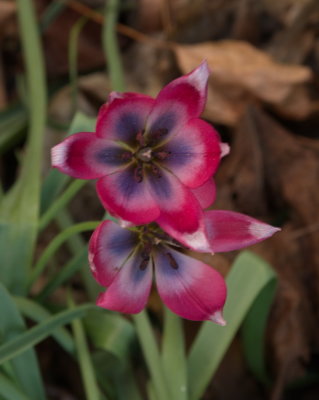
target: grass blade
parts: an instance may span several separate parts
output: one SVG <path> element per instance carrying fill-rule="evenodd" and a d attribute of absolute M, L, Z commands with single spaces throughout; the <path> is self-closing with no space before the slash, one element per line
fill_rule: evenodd
<path fill-rule="evenodd" d="M 23 392 L 32 399 L 44 400 L 45 398 L 44 390 L 38 365 L 34 350 L 30 348 L 25 353 L 13 359 L 11 363 L 11 369 L 13 376 Z M 4 286 L 0 283 L 0 301 L 1 321 L 0 328 L 1 348 L 18 339 L 23 335 L 27 333 L 24 322 L 12 298 Z"/>
<path fill-rule="evenodd" d="M 12 381 L 4 375 L 0 373 L 0 398 L 3 400 L 32 400 L 31 398 L 18 389 Z"/>
<path fill-rule="evenodd" d="M 85 335 L 82 323 L 82 321 L 78 319 L 72 320 L 72 327 L 75 339 L 76 348 L 77 356 L 79 362 L 81 373 L 83 383 L 86 395 L 86 400 L 99 400 L 100 396 L 99 391 L 96 380 L 93 366 Z M 70 310 L 74 310 L 74 304 L 72 299 L 70 299 L 71 306 Z"/>
<path fill-rule="evenodd" d="M 23 315 L 32 320 L 38 323 L 46 320 L 53 315 L 45 308 L 39 304 L 33 301 L 26 298 L 20 297 L 15 297 L 14 300 L 18 308 Z M 71 354 L 75 355 L 75 348 L 73 340 L 71 336 L 68 331 L 64 328 L 59 328 L 51 333 L 53 337 L 61 346 L 66 351 Z"/>
<path fill-rule="evenodd" d="M 40 185 L 43 142 L 43 136 L 46 120 L 46 87 L 43 60 L 38 29 L 32 0 L 17 0 L 19 25 L 25 63 L 30 107 L 29 112 L 30 124 L 25 156 L 21 168 L 21 174 L 10 192 L 3 198 L 0 217 L 0 251 L 3 267 L 0 271 L 0 280 L 14 293 L 23 295 L 26 291 L 27 277 L 31 263 L 36 239 L 39 208 Z M 16 268 L 19 264 L 18 274 Z"/>
<path fill-rule="evenodd" d="M 0 364 L 13 358 L 29 349 L 50 335 L 58 328 L 69 323 L 76 318 L 82 318 L 87 312 L 96 308 L 96 306 L 89 304 L 84 304 L 73 309 L 64 311 L 57 314 L 40 323 L 26 332 L 21 334 L 13 339 L 4 344 L 0 348 Z"/>

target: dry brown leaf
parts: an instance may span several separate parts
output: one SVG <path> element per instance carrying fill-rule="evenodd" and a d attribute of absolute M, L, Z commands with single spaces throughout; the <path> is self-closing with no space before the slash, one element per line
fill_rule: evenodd
<path fill-rule="evenodd" d="M 196 67 L 205 58 L 212 70 L 209 88 L 209 96 L 206 113 L 214 121 L 232 125 L 236 123 L 242 114 L 248 102 L 255 98 L 266 102 L 278 107 L 282 110 L 283 106 L 287 100 L 300 85 L 311 80 L 312 75 L 310 69 L 303 66 L 279 64 L 264 52 L 243 41 L 224 40 L 219 42 L 208 42 L 195 45 L 182 45 L 176 46 L 175 50 L 180 68 L 185 73 Z M 302 115 L 311 111 L 311 107 L 307 106 Z"/>

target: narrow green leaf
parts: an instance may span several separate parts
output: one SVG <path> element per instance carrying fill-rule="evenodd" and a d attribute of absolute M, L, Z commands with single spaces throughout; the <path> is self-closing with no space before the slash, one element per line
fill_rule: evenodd
<path fill-rule="evenodd" d="M 87 246 L 85 246 L 79 250 L 78 254 L 72 257 L 70 261 L 61 268 L 57 274 L 49 280 L 48 284 L 46 285 L 37 297 L 37 300 L 41 302 L 47 297 L 56 289 L 61 286 L 73 276 L 77 272 L 84 267 L 88 269 L 88 251 Z"/>
<path fill-rule="evenodd" d="M 267 370 L 265 352 L 265 334 L 268 316 L 274 299 L 277 285 L 277 280 L 274 278 L 268 282 L 260 292 L 249 311 L 243 323 L 242 330 L 241 329 L 242 335 L 244 351 L 246 359 L 251 370 L 258 379 L 266 385 L 271 383 L 271 379 Z"/>
<path fill-rule="evenodd" d="M 118 16 L 120 1 L 118 0 L 111 0 L 106 3 L 105 8 L 105 16 L 103 26 L 103 41 L 104 51 L 112 84 L 113 90 L 119 91 L 123 92 L 125 88 L 123 70 L 117 37 L 116 27 Z"/>
<path fill-rule="evenodd" d="M 66 206 L 69 202 L 88 181 L 80 180 L 76 179 L 78 180 L 73 180 L 70 184 L 61 195 L 46 211 L 41 218 L 39 224 L 39 230 L 43 230 L 62 208 Z"/>
<path fill-rule="evenodd" d="M 27 121 L 27 114 L 25 109 L 20 105 L 12 107 L 7 110 L 0 112 L 0 133 L 1 131 L 0 140 L 0 154 L 3 154 L 9 147 L 13 146 L 20 137 L 24 128 L 26 127 Z"/>
<path fill-rule="evenodd" d="M 84 304 L 73 309 L 61 312 L 51 317 L 25 332 L 7 342 L 0 347 L 0 364 L 13 358 L 29 349 L 50 335 L 58 328 L 69 323 L 76 318 L 82 318 L 87 312 L 96 308 L 96 306 L 89 304 Z"/>
<path fill-rule="evenodd" d="M 174 314 L 165 307 L 164 322 L 164 332 L 162 342 L 162 359 L 164 372 L 168 383 L 171 395 L 174 400 L 187 400 L 188 396 L 187 391 L 187 365 L 185 353 L 184 332 L 181 318 Z"/>
<path fill-rule="evenodd" d="M 32 399 L 44 400 L 45 398 L 43 385 L 36 357 L 33 349 L 29 348 L 26 352 L 13 359 L 11 363 L 11 368 L 13 375 L 23 392 Z M 12 298 L 4 286 L 0 282 L 0 299 L 1 311 L 0 338 L 1 348 L 5 347 L 9 344 L 19 339 L 23 335 L 27 334 L 25 324 Z"/>
<path fill-rule="evenodd" d="M 46 89 L 43 60 L 38 29 L 32 0 L 17 0 L 19 27 L 26 69 L 29 103 L 29 111 L 30 123 L 25 156 L 20 170 L 21 174 L 10 192 L 3 198 L 0 217 L 0 247 L 1 261 L 0 280 L 14 293 L 23 295 L 26 291 L 27 274 L 31 264 L 36 238 L 39 207 L 40 184 L 43 143 L 43 135 L 46 119 Z M 18 272 L 15 266 L 19 265 Z"/>
<path fill-rule="evenodd" d="M 134 321 L 136 330 L 146 363 L 148 367 L 151 377 L 154 388 L 155 393 L 157 400 L 166 400 L 173 399 L 170 395 L 167 382 L 166 382 L 161 359 L 158 348 L 150 322 L 146 313 L 146 311 L 142 311 L 142 312 L 133 316 Z"/>
<path fill-rule="evenodd" d="M 28 318 L 36 322 L 41 322 L 45 321 L 53 315 L 45 308 L 39 304 L 33 301 L 23 297 L 15 297 L 14 300 L 21 313 Z M 61 346 L 66 351 L 71 354 L 75 355 L 75 348 L 73 340 L 71 336 L 68 331 L 64 328 L 59 328 L 52 332 L 52 336 Z"/>
<path fill-rule="evenodd" d="M 78 319 L 74 319 L 72 322 L 72 326 L 75 339 L 76 348 L 77 356 L 79 363 L 83 382 L 87 400 L 100 400 L 100 395 L 95 376 L 92 362 L 85 335 L 82 323 L 82 321 Z M 71 306 L 70 310 L 74 310 L 74 304 L 71 298 L 70 300 Z"/>
<path fill-rule="evenodd" d="M 141 400 L 141 396 L 139 390 L 135 381 L 133 369 L 130 362 L 131 351 L 136 338 L 134 329 L 131 323 L 125 318 L 119 314 L 103 310 L 97 310 L 89 314 L 83 320 L 86 331 L 91 341 L 95 348 L 103 350 L 108 354 L 100 355 L 95 360 L 99 377 L 107 375 L 111 378 L 115 386 L 116 396 L 117 400 Z M 110 384 L 108 381 L 108 388 L 103 385 L 108 394 L 110 391 Z M 108 363 L 110 366 L 108 369 Z"/>
<path fill-rule="evenodd" d="M 85 317 L 84 322 L 85 327 L 90 339 L 96 348 L 105 350 L 111 353 L 123 364 L 127 363 L 131 352 L 132 342 L 136 338 L 133 326 L 128 320 L 120 315 L 102 310 L 96 310 Z"/>
<path fill-rule="evenodd" d="M 30 278 L 29 285 L 32 285 L 35 281 L 40 275 L 48 262 L 60 246 L 68 239 L 75 234 L 90 230 L 94 230 L 98 226 L 99 222 L 93 221 L 89 221 L 87 222 L 79 223 L 69 227 L 69 228 L 62 232 L 53 239 L 49 245 L 45 250 L 36 264 L 33 270 Z"/>
<path fill-rule="evenodd" d="M 3 374 L 0 373 L 0 396 L 1 400 L 33 400 L 25 394 L 18 388 L 16 386 L 12 381 Z"/>
<path fill-rule="evenodd" d="M 215 325 L 211 322 L 204 322 L 191 348 L 188 361 L 188 376 L 190 392 L 190 400 L 197 400 L 202 396 L 207 386 L 214 374 L 220 362 L 247 313 L 257 296 L 269 281 L 274 280 L 274 273 L 266 262 L 251 252 L 246 251 L 241 253 L 235 262 L 227 278 L 228 296 L 224 312 L 227 323 L 227 327 L 222 327 Z"/>

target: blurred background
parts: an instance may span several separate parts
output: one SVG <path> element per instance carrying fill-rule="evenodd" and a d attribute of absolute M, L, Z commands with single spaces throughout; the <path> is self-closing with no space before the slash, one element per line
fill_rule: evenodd
<path fill-rule="evenodd" d="M 267 385 L 249 367 L 239 333 L 230 347 L 203 399 L 207 400 L 250 399 L 319 399 L 319 189 L 319 0 L 121 0 L 119 6 L 119 16 L 116 31 L 124 72 L 126 91 L 140 92 L 155 96 L 163 85 L 198 66 L 203 59 L 207 60 L 212 71 L 209 83 L 208 101 L 203 117 L 217 128 L 223 139 L 231 145 L 231 152 L 222 162 L 217 175 L 217 198 L 214 208 L 236 210 L 282 228 L 282 232 L 251 249 L 272 265 L 278 276 L 278 286 L 267 324 L 265 341 L 267 373 Z M 112 89 L 107 67 L 104 34 L 106 28 L 103 13 L 108 1 L 100 0 L 34 0 L 45 60 L 45 70 L 48 87 L 48 114 L 43 151 L 44 157 L 42 175 L 46 176 L 50 168 L 49 149 L 63 138 L 77 110 L 94 117 Z M 23 59 L 17 15 L 17 2 L 8 0 L 0 0 L 0 145 L 1 157 L 0 172 L 4 192 L 11 187 L 19 170 L 19 161 L 25 142 L 29 102 L 25 84 Z M 44 371 L 48 371 L 46 378 L 51 398 L 68 400 L 85 398 L 78 384 L 78 372 L 69 358 L 48 339 L 39 346 L 40 361 Z M 74 222 L 102 218 L 103 211 L 96 197 L 93 183 L 84 187 L 71 202 L 69 210 Z M 237 252 L 202 257 L 226 275 Z M 40 252 L 57 232 L 53 222 L 41 235 L 35 251 Z M 75 274 L 71 282 L 78 299 L 86 298 L 80 278 Z M 58 304 L 66 297 L 66 288 L 61 286 L 50 298 Z M 192 338 L 197 325 L 187 321 L 185 330 L 188 340 Z M 155 294 L 149 306 L 156 317 L 160 305 Z M 50 278 L 44 274 L 33 291 L 37 294 Z M 9 114 L 13 122 L 8 131 L 1 123 Z M 61 263 L 69 253 L 66 247 L 60 254 Z"/>

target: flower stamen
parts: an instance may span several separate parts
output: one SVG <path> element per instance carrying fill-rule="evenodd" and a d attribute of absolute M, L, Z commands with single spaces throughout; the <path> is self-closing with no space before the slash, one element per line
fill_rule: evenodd
<path fill-rule="evenodd" d="M 167 258 L 168 256 L 169 262 L 169 263 L 172 268 L 177 270 L 179 267 L 179 266 L 175 259 L 172 255 L 171 253 L 166 253 Z"/>
<path fill-rule="evenodd" d="M 134 178 L 137 183 L 141 183 L 142 182 L 144 177 L 143 176 L 143 168 L 142 164 L 138 164 L 138 165 L 134 170 Z"/>

